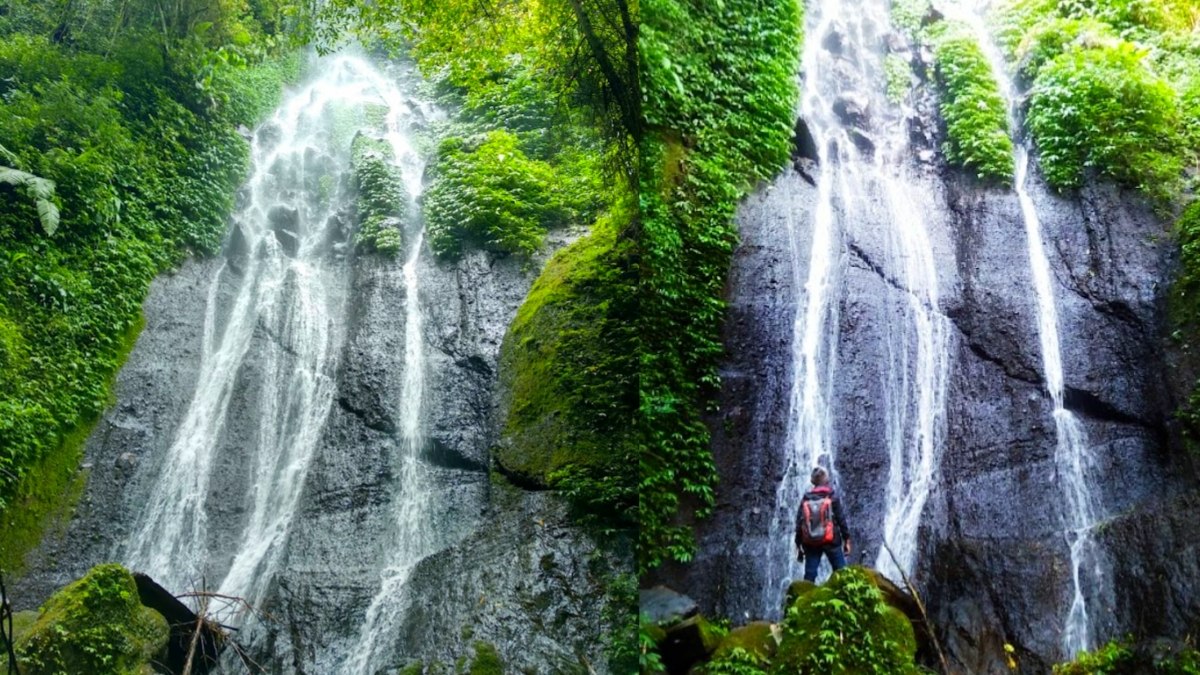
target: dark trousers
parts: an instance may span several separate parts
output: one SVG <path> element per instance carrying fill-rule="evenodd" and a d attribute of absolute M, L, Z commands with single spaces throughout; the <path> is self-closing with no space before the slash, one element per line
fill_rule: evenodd
<path fill-rule="evenodd" d="M 845 556 L 840 545 L 831 545 L 824 547 L 812 547 L 804 545 L 805 561 L 805 580 L 815 582 L 820 566 L 822 555 L 828 558 L 834 572 L 846 566 Z"/>

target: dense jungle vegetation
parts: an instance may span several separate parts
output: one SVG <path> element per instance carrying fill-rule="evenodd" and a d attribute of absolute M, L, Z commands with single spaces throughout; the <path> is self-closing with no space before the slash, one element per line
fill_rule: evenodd
<path fill-rule="evenodd" d="M 239 131 L 253 125 L 274 107 L 285 83 L 298 76 L 302 60 L 284 38 L 285 6 L 273 0 L 210 0 L 95 2 L 11 0 L 0 4 L 0 294 L 0 517 L 6 537 L 0 567 L 15 568 L 20 553 L 36 540 L 39 522 L 70 492 L 87 428 L 108 403 L 110 381 L 140 329 L 140 306 L 153 277 L 191 254 L 211 254 L 220 244 L 235 191 L 246 170 L 249 146 Z"/>

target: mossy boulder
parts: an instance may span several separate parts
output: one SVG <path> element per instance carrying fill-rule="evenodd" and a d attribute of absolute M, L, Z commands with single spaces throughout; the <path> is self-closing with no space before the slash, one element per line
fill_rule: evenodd
<path fill-rule="evenodd" d="M 502 439 L 492 452 L 502 472 L 522 484 L 564 489 L 584 513 L 629 520 L 637 504 L 636 449 L 628 423 L 637 407 L 635 336 L 631 333 L 635 276 L 620 263 L 629 240 L 621 234 L 629 224 L 629 213 L 613 213 L 600 220 L 589 235 L 558 252 L 546 265 L 510 327 L 501 349 L 500 376 L 505 422 Z"/>
<path fill-rule="evenodd" d="M 783 609 L 785 615 L 788 608 L 793 604 L 801 597 L 817 589 L 819 587 L 813 582 L 801 579 L 791 583 L 786 591 Z"/>
<path fill-rule="evenodd" d="M 469 675 L 502 675 L 505 671 L 503 662 L 494 645 L 483 641 L 477 641 L 474 645 L 474 656 L 470 664 L 468 672 Z"/>
<path fill-rule="evenodd" d="M 837 571 L 825 585 L 800 594 L 788 607 L 782 640 L 771 666 L 771 673 L 795 673 L 899 675 L 918 672 L 915 662 L 916 642 L 912 625 L 901 611 L 888 605 L 870 573 L 860 567 L 850 567 Z"/>
<path fill-rule="evenodd" d="M 666 628 L 665 637 L 657 646 L 666 670 L 671 673 L 685 672 L 693 665 L 708 658 L 717 648 L 725 635 L 723 630 L 700 615 L 696 615 Z"/>
<path fill-rule="evenodd" d="M 777 651 L 779 643 L 776 638 L 774 626 L 770 622 L 764 621 L 755 621 L 732 630 L 721 640 L 713 654 L 714 661 L 723 659 L 739 649 L 765 662 L 773 657 Z"/>
<path fill-rule="evenodd" d="M 15 642 L 22 673 L 28 675 L 71 673 L 102 673 L 118 675 L 153 672 L 150 663 L 164 657 L 170 631 L 166 620 L 157 612 L 140 604 L 136 583 L 128 570 L 118 564 L 104 564 L 91 569 L 88 574 L 59 591 L 43 605 L 35 621 Z"/>

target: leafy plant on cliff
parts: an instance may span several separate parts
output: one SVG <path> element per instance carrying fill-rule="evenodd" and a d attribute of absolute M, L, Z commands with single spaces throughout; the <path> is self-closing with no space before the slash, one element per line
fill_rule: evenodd
<path fill-rule="evenodd" d="M 1053 675 L 1122 675 L 1126 673 L 1153 673 L 1157 675 L 1200 675 L 1200 651 L 1193 649 L 1168 649 L 1159 651 L 1136 649 L 1128 643 L 1113 640 L 1093 651 L 1079 654 L 1075 661 L 1053 666 Z"/>
<path fill-rule="evenodd" d="M 401 227 L 406 216 L 409 197 L 405 192 L 400 173 L 393 163 L 394 157 L 390 144 L 359 134 L 353 140 L 351 150 L 351 168 L 358 187 L 357 204 L 359 227 L 355 240 L 358 246 L 389 256 L 397 255 L 403 244 Z"/>
<path fill-rule="evenodd" d="M 1053 58 L 1039 70 L 1031 94 L 1028 123 L 1039 150 L 1039 158 L 1049 184 L 1061 189 L 1081 186 L 1086 169 L 1094 169 L 1101 175 L 1164 199 L 1171 196 L 1179 184 L 1183 166 L 1178 148 L 1180 143 L 1180 119 L 1176 94 L 1168 84 L 1144 66 L 1145 52 L 1126 42 L 1110 47 L 1071 50 Z"/>
<path fill-rule="evenodd" d="M 967 30 L 951 28 L 935 42 L 936 73 L 941 90 L 940 111 L 947 128 L 947 139 L 943 147 L 948 162 L 976 172 L 977 178 L 1010 184 L 1013 172 L 1013 149 L 1005 104 L 986 57 L 973 36 Z"/>
<path fill-rule="evenodd" d="M 719 330 L 725 311 L 723 287 L 737 233 L 731 219 L 741 198 L 759 181 L 769 178 L 788 161 L 797 89 L 795 80 L 802 27 L 801 7 L 793 0 L 728 0 L 718 3 L 695 0 L 648 0 L 643 3 L 639 48 L 645 119 L 650 133 L 640 147 L 640 199 L 639 318 L 641 339 L 639 420 L 646 436 L 640 455 L 639 566 L 649 570 L 667 560 L 689 561 L 694 545 L 686 515 L 705 516 L 714 504 L 716 475 L 703 415 L 719 386 L 716 364 L 723 351 Z"/>
<path fill-rule="evenodd" d="M 519 146 L 519 139 L 509 131 L 495 130 L 478 139 L 446 138 L 440 145 L 434 171 L 434 182 L 424 197 L 427 234 L 431 248 L 440 256 L 452 256 L 460 252 L 464 240 L 490 250 L 528 255 L 539 249 L 545 230 L 565 222 L 566 208 L 555 188 L 559 182 L 552 167 L 548 163 L 528 158 Z"/>
<path fill-rule="evenodd" d="M 1195 86 L 1200 77 L 1200 50 L 1193 29 L 1197 7 L 1193 0 L 1148 3 L 1141 0 L 1075 0 L 1058 4 L 1049 0 L 1014 0 L 999 9 L 1000 41 L 1026 81 L 1032 82 L 1027 120 L 1048 183 L 1060 189 L 1079 187 L 1088 173 L 1143 191 L 1163 206 L 1178 196 L 1184 185 L 1183 167 L 1199 162 L 1200 144 L 1195 143 L 1194 131 L 1200 123 L 1200 95 Z"/>

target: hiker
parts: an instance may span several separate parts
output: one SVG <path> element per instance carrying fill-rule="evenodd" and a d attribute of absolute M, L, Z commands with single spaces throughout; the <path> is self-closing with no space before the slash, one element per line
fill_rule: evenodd
<path fill-rule="evenodd" d="M 829 473 L 820 466 L 814 468 L 811 475 L 812 489 L 803 496 L 798 510 L 795 539 L 799 552 L 799 559 L 805 561 L 805 579 L 815 583 L 823 553 L 828 558 L 833 570 L 837 571 L 846 565 L 846 558 L 852 551 L 851 540 L 841 501 L 829 484 Z"/>

